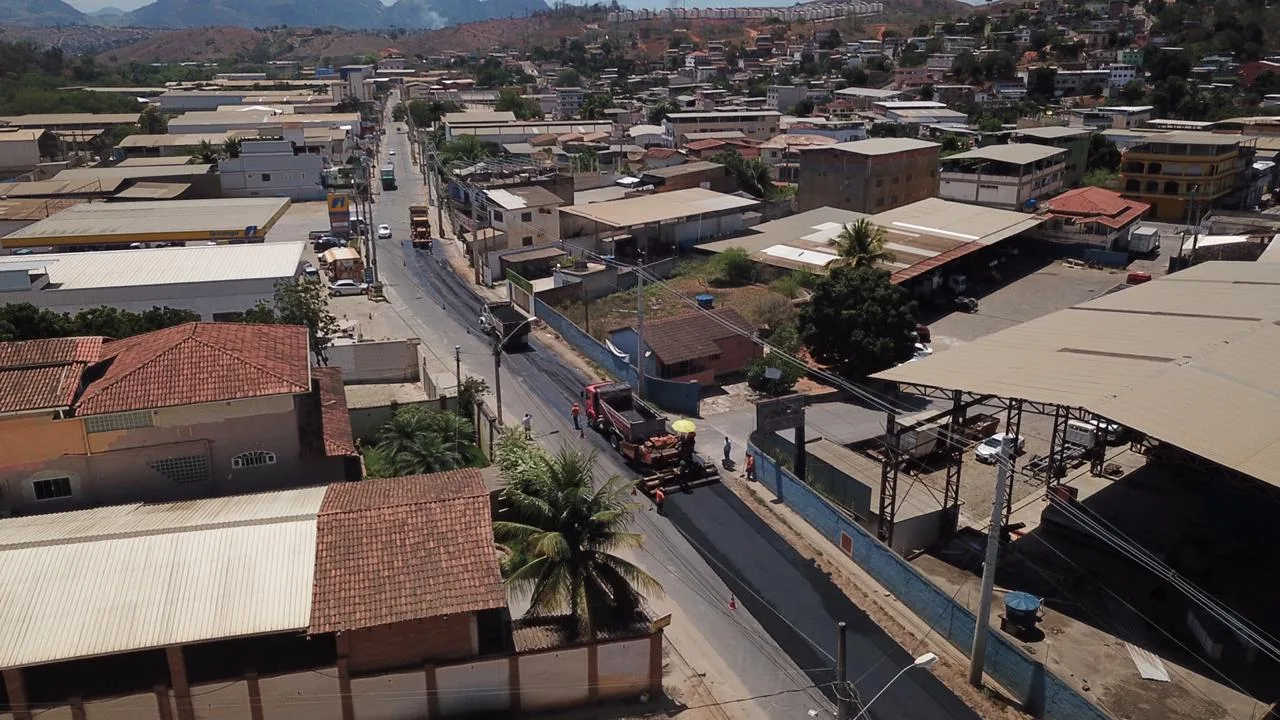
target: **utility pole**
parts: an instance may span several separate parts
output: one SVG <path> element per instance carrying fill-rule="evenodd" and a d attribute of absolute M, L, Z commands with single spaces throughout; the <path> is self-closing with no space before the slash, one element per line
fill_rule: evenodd
<path fill-rule="evenodd" d="M 495 337 L 493 346 L 496 412 L 498 423 L 503 425 L 501 382 L 501 377 L 500 370 L 501 366 L 502 342 Z"/>
<path fill-rule="evenodd" d="M 460 396 L 462 384 L 460 360 L 460 345 L 455 345 L 455 370 L 457 382 L 457 388 L 456 393 Z"/>
<path fill-rule="evenodd" d="M 637 379 L 637 397 L 644 399 L 646 386 L 645 377 L 646 373 L 645 362 L 644 321 L 645 302 L 644 291 L 644 283 L 642 271 L 644 263 L 644 255 L 642 250 L 635 269 L 637 293 L 637 334 L 636 357 Z"/>
<path fill-rule="evenodd" d="M 585 283 L 581 282 L 580 283 L 583 293 L 584 319 L 585 331 L 590 334 L 589 300 Z"/>
<path fill-rule="evenodd" d="M 1010 470 L 1011 443 L 1016 442 L 1006 433 L 1002 438 L 1002 445 L 997 459 L 998 470 L 982 578 L 979 609 L 977 615 L 971 654 L 969 683 L 981 689 L 993 593 L 1001 533 L 1002 515 Z"/>
<path fill-rule="evenodd" d="M 846 625 L 845 621 L 838 621 L 837 626 L 836 686 L 837 706 L 837 720 L 848 720 L 850 708 L 849 686 L 847 680 L 847 658 Z"/>

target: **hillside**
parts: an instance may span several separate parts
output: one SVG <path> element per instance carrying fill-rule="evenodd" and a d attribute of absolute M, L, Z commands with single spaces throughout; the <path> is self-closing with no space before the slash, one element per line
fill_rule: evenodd
<path fill-rule="evenodd" d="M 7 24 L 37 26 L 64 25 L 83 25 L 91 23 L 89 17 L 62 0 L 0 0 L 0 20 Z"/>
<path fill-rule="evenodd" d="M 104 54 L 100 59 L 110 63 L 204 61 L 228 58 L 245 57 L 264 42 L 268 38 L 265 33 L 239 27 L 222 27 L 172 31 L 150 31 L 153 35 L 139 42 L 115 48 Z"/>

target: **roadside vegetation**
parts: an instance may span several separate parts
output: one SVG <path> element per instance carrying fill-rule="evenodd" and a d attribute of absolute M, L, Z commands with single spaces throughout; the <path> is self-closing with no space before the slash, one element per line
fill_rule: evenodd
<path fill-rule="evenodd" d="M 366 476 L 374 478 L 395 477 L 446 471 L 466 467 L 483 467 L 488 463 L 474 443 L 474 428 L 471 420 L 460 413 L 429 409 L 418 406 L 405 406 L 397 409 L 378 431 L 376 444 L 362 449 Z"/>

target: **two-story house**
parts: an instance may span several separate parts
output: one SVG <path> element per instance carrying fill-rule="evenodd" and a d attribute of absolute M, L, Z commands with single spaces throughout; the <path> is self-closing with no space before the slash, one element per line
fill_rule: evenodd
<path fill-rule="evenodd" d="M 1031 209 L 1035 202 L 1056 195 L 1062 187 L 1067 150 L 1030 143 L 1016 143 L 983 147 L 949 156 L 941 161 L 940 171 L 939 196 L 945 199 L 969 202 L 1007 210 Z"/>
<path fill-rule="evenodd" d="M 32 514 L 127 502 L 176 500 L 246 493 L 358 478 L 360 473 L 338 368 L 311 368 L 307 329 L 298 326 L 209 323 L 190 323 L 119 340 L 83 337 L 0 343 L 0 467 L 0 514 Z"/>
<path fill-rule="evenodd" d="M 1197 214 L 1202 214 L 1242 186 L 1248 166 L 1241 166 L 1241 137 L 1205 132 L 1184 131 L 1158 134 L 1131 146 L 1123 152 L 1121 168 L 1121 185 L 1123 196 L 1151 204 L 1151 219 L 1168 222 L 1187 222 L 1190 205 L 1194 201 L 1198 207 Z"/>

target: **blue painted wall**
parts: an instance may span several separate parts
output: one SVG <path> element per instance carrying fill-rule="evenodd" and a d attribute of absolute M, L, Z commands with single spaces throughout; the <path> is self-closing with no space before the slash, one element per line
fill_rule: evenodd
<path fill-rule="evenodd" d="M 972 645 L 975 616 L 849 517 L 842 513 L 753 444 L 749 444 L 748 452 L 755 457 L 757 479 L 785 504 L 800 515 L 837 547 L 841 547 L 841 535 L 849 537 L 852 543 L 852 559 L 941 635 L 967 655 Z M 1051 720 L 1108 720 L 1109 716 L 1012 643 L 1001 632 L 990 630 L 985 661 L 987 673 L 1016 696 L 1033 715 Z"/>
<path fill-rule="evenodd" d="M 572 322 L 535 296 L 533 314 L 544 322 L 576 349 L 610 374 L 635 386 L 638 382 L 635 368 L 614 355 L 609 349 L 586 333 Z M 698 383 L 674 382 L 649 376 L 646 379 L 646 399 L 665 410 L 686 415 L 697 416 L 699 411 L 700 389 Z"/>

